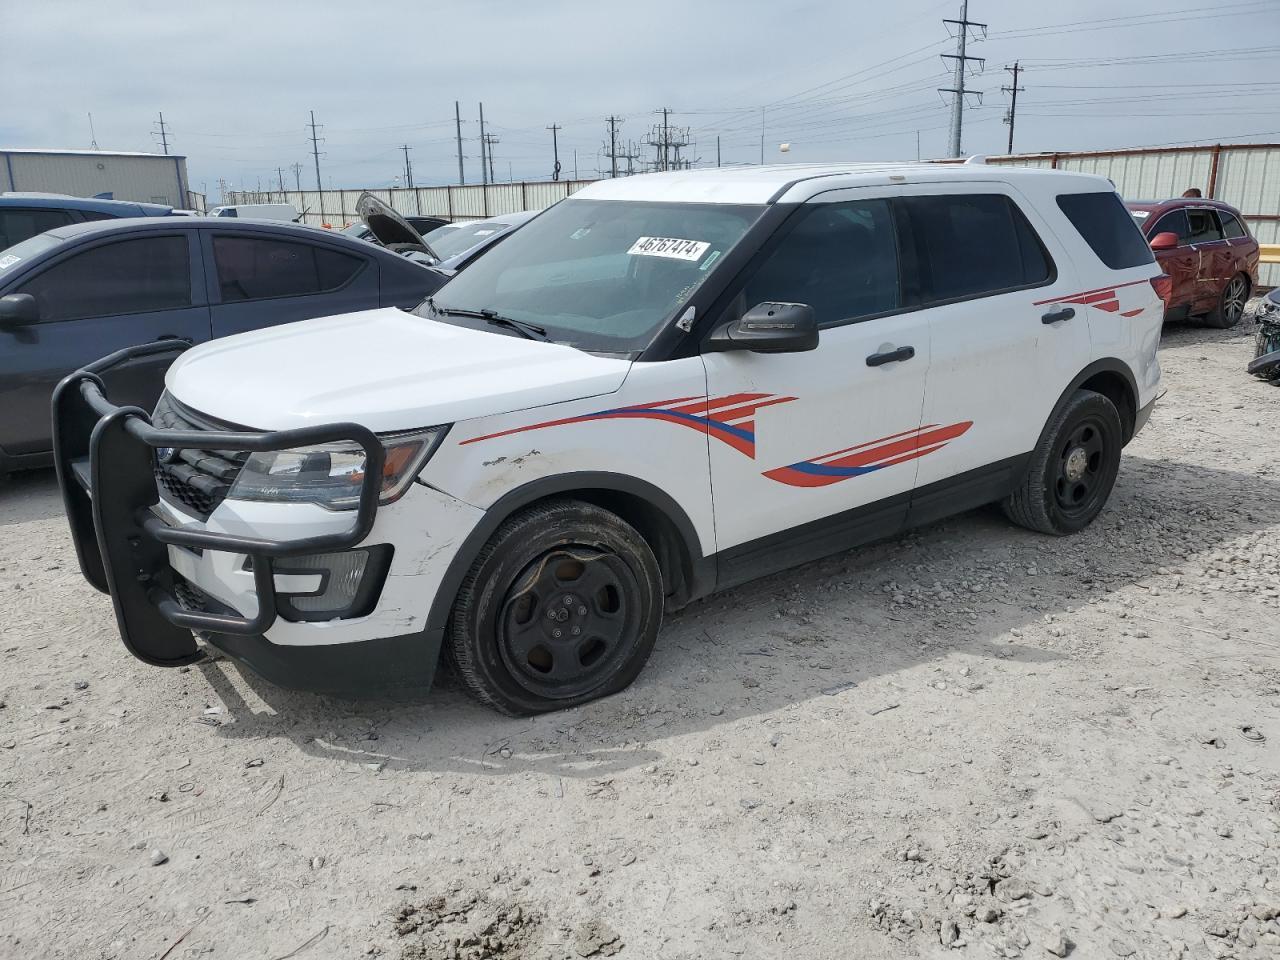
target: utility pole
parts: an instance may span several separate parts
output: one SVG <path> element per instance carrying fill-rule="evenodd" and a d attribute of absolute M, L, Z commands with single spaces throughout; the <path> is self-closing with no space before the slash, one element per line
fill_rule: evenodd
<path fill-rule="evenodd" d="M 283 194 L 285 191 L 285 186 L 283 176 L 283 168 L 278 166 L 277 169 L 279 190 Z"/>
<path fill-rule="evenodd" d="M 459 102 L 455 100 L 455 117 L 456 139 L 459 179 L 460 185 L 465 185 L 465 177 L 462 142 L 461 132 L 460 109 Z"/>
<path fill-rule="evenodd" d="M 290 165 L 295 177 L 295 188 L 297 192 L 301 192 L 300 174 L 303 164 L 296 162 Z"/>
<path fill-rule="evenodd" d="M 766 116 L 766 107 L 761 106 L 761 132 L 760 155 L 760 162 L 762 166 L 765 161 L 765 138 Z"/>
<path fill-rule="evenodd" d="M 480 137 L 481 153 L 481 158 L 482 182 L 487 185 L 490 180 L 489 170 L 486 164 L 487 136 L 486 138 L 483 108 L 483 104 L 479 103 L 479 110 Z"/>
<path fill-rule="evenodd" d="M 1026 89 L 1019 86 L 1020 63 L 1016 60 L 1012 67 L 1003 68 L 1012 75 L 1012 86 L 1003 86 L 1001 90 L 1011 95 L 1010 106 L 1004 119 L 1009 128 L 1007 153 L 1012 155 L 1014 144 L 1014 127 L 1016 120 L 1016 102 L 1018 92 Z"/>
<path fill-rule="evenodd" d="M 163 154 L 168 155 L 168 138 L 165 120 L 162 112 L 159 112 L 159 134 L 161 141 Z"/>
<path fill-rule="evenodd" d="M 574 179 L 575 181 L 579 179 L 578 172 L 578 152 L 576 147 L 573 152 L 574 159 L 573 163 L 574 175 Z"/>
<path fill-rule="evenodd" d="M 486 133 L 483 138 L 483 142 L 488 165 L 488 183 L 496 183 L 496 177 L 494 173 L 494 161 L 493 146 L 502 141 L 495 135 L 490 133 Z"/>
<path fill-rule="evenodd" d="M 562 128 L 559 124 L 553 124 L 547 128 L 552 132 L 554 161 L 552 181 L 558 181 L 560 177 L 561 167 L 558 157 L 558 143 L 557 136 L 558 130 Z"/>
<path fill-rule="evenodd" d="M 609 126 L 610 134 L 610 144 L 609 155 L 611 162 L 611 178 L 616 178 L 618 174 L 617 169 L 617 126 L 621 118 L 611 115 L 605 119 Z"/>
<path fill-rule="evenodd" d="M 668 119 L 670 111 L 666 108 L 662 108 L 663 119 L 662 128 L 661 167 L 663 171 L 669 170 L 670 156 L 670 144 Z"/>
<path fill-rule="evenodd" d="M 403 144 L 400 149 L 403 151 L 405 160 L 405 178 L 406 186 L 411 189 L 414 187 L 411 161 L 409 157 L 409 152 L 411 148 L 408 144 Z"/>
<path fill-rule="evenodd" d="M 717 135 L 716 140 L 716 164 L 717 168 L 721 168 L 721 140 L 720 135 Z"/>
<path fill-rule="evenodd" d="M 317 187 L 317 191 L 322 191 L 323 187 L 321 178 L 319 161 L 320 157 L 320 153 L 318 149 L 318 144 L 324 138 L 319 138 L 317 134 L 317 126 L 314 117 L 314 111 L 310 111 L 310 123 L 311 135 L 310 139 L 313 146 L 313 155 L 315 170 Z"/>
<path fill-rule="evenodd" d="M 966 51 L 971 27 L 978 27 L 982 32 L 980 39 L 985 38 L 987 24 L 968 20 L 969 0 L 962 0 L 960 20 L 943 19 L 944 24 L 956 25 L 957 53 L 941 55 L 944 60 L 953 60 L 953 87 L 938 89 L 943 92 L 953 95 L 950 131 L 950 157 L 962 156 L 962 128 L 966 94 L 975 93 L 981 103 L 981 93 L 965 87 L 965 81 L 968 75 L 968 62 L 973 61 L 979 64 L 978 72 L 985 63 L 984 58 L 969 56 Z"/>

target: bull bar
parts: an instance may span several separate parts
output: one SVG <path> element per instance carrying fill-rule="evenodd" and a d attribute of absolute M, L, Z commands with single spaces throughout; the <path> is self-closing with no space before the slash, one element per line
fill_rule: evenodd
<path fill-rule="evenodd" d="M 277 619 L 273 561 L 294 555 L 345 550 L 360 543 L 372 530 L 380 498 L 385 451 L 372 430 L 350 422 L 265 432 L 244 430 L 209 431 L 157 429 L 147 412 L 137 406 L 117 406 L 108 399 L 103 373 L 135 359 L 185 351 L 192 345 L 182 340 L 163 340 L 119 350 L 70 374 L 59 383 L 52 400 L 54 451 L 58 481 L 81 572 L 96 589 L 111 596 L 122 642 L 135 657 L 155 666 L 183 666 L 203 658 L 193 632 L 249 637 L 262 635 Z M 367 457 L 353 525 L 346 531 L 292 540 L 279 541 L 206 530 L 197 524 L 168 525 L 154 510 L 160 496 L 153 469 L 157 448 L 227 450 L 257 453 L 342 441 L 357 442 Z M 245 554 L 252 559 L 258 612 L 252 617 L 183 608 L 176 597 L 168 546 Z"/>

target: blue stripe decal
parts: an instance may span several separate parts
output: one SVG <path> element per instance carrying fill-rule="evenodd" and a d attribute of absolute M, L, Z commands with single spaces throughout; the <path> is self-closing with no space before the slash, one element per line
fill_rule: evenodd
<path fill-rule="evenodd" d="M 846 477 L 857 476 L 883 469 L 884 465 L 877 465 L 862 467 L 842 467 L 830 466 L 808 462 L 803 462 L 789 465 L 788 469 L 807 474 L 819 476 L 837 476 Z"/>

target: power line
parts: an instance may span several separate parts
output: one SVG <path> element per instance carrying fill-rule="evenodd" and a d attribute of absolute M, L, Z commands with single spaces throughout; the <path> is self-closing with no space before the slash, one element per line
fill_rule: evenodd
<path fill-rule="evenodd" d="M 1026 89 L 1018 85 L 1020 69 L 1020 63 L 1016 60 L 1012 67 L 1003 68 L 1012 75 L 1012 86 L 1002 86 L 1001 91 L 1011 94 L 1011 103 L 1004 120 L 1009 128 L 1007 153 L 1012 155 L 1014 143 L 1014 128 L 1016 120 L 1016 110 L 1017 94 Z"/>
<path fill-rule="evenodd" d="M 965 87 L 965 83 L 968 73 L 968 63 L 973 60 L 981 65 L 985 64 L 984 58 L 970 56 L 966 53 L 970 27 L 977 27 L 981 29 L 985 38 L 987 24 L 968 21 L 969 0 L 962 0 L 960 20 L 943 19 L 944 24 L 952 24 L 956 26 L 957 53 L 953 54 L 942 54 L 943 58 L 954 60 L 953 87 L 938 89 L 953 95 L 951 118 L 950 147 L 950 157 L 961 157 L 963 117 L 966 94 L 975 93 L 981 103 L 981 93 Z"/>

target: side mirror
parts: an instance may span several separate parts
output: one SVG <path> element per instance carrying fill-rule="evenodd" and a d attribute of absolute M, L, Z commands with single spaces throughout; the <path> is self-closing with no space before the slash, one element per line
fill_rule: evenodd
<path fill-rule="evenodd" d="M 0 327 L 15 327 L 33 324 L 39 321 L 39 309 L 35 297 L 30 294 L 11 294 L 0 297 Z"/>
<path fill-rule="evenodd" d="M 1179 245 L 1179 238 L 1176 233 L 1169 231 L 1165 231 L 1155 235 L 1150 242 L 1150 246 L 1153 251 L 1160 251 L 1174 249 Z"/>
<path fill-rule="evenodd" d="M 806 304 L 765 301 L 748 310 L 740 319 L 726 323 L 711 334 L 704 348 L 711 353 L 744 350 L 760 353 L 783 353 L 808 351 L 817 348 L 819 340 L 818 328 L 813 308 Z"/>

